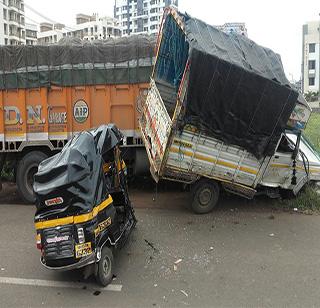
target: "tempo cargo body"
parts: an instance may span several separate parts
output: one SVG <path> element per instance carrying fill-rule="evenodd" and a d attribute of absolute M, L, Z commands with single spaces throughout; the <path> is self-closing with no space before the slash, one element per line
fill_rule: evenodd
<path fill-rule="evenodd" d="M 155 181 L 165 179 L 192 184 L 193 199 L 190 206 L 197 213 L 207 213 L 217 204 L 220 188 L 248 198 L 263 193 L 275 198 L 283 190 L 296 194 L 308 181 L 320 181 L 320 157 L 309 142 L 302 135 L 302 131 L 305 127 L 312 111 L 304 98 L 291 88 L 285 76 L 279 56 L 268 49 L 262 47 L 242 36 L 224 34 L 217 29 L 187 15 L 183 15 L 172 9 L 165 12 L 159 35 L 156 60 L 150 87 L 140 121 L 140 126 L 150 163 L 150 169 Z"/>
<path fill-rule="evenodd" d="M 90 43 L 74 41 L 65 41 L 58 45 L 44 46 L 6 46 L 0 47 L 0 145 L 1 169 L 4 163 L 14 166 L 16 180 L 20 194 L 27 202 L 33 202 L 34 198 L 32 188 L 33 176 L 37 170 L 40 161 L 62 149 L 69 139 L 76 133 L 108 123 L 115 123 L 121 130 L 124 135 L 123 146 L 127 147 L 126 156 L 129 160 L 128 168 L 133 168 L 132 172 L 139 172 L 139 169 L 146 168 L 147 161 L 138 126 L 137 113 L 137 105 L 144 95 L 149 85 L 150 75 L 152 70 L 155 41 L 152 37 L 140 35 L 127 38 Z"/>

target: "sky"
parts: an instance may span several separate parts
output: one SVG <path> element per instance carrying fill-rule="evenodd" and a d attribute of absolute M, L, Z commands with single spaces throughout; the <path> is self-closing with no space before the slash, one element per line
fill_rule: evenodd
<path fill-rule="evenodd" d="M 306 21 L 320 20 L 320 0 L 267 0 L 263 1 L 259 0 L 221 0 L 217 1 L 203 0 L 179 0 L 179 10 L 204 21 L 209 24 L 216 25 L 223 24 L 227 22 L 245 22 L 248 32 L 249 38 L 261 45 L 270 48 L 281 55 L 282 60 L 288 80 L 299 80 L 301 75 L 302 31 L 302 26 Z M 46 18 L 72 26 L 75 22 L 75 15 L 78 13 L 90 14 L 97 13 L 101 16 L 113 16 L 113 10 L 114 0 L 92 0 L 88 1 L 70 0 L 57 0 L 53 1 L 35 0 L 25 0 L 25 3 L 40 13 Z M 45 21 L 45 19 L 27 9 L 26 10 L 27 17 L 26 21 L 30 23 L 34 21 L 38 22 Z"/>

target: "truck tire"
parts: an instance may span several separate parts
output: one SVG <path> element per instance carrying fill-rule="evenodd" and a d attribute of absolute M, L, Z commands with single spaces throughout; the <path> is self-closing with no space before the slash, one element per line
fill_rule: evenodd
<path fill-rule="evenodd" d="M 33 178 L 34 174 L 38 171 L 38 167 L 41 161 L 42 161 L 48 157 L 45 153 L 38 151 L 32 151 L 25 155 L 21 159 L 18 163 L 16 175 L 16 181 L 18 192 L 20 196 L 26 203 L 31 204 L 35 204 L 35 198 L 33 190 Z"/>
<path fill-rule="evenodd" d="M 195 214 L 205 214 L 211 212 L 217 204 L 219 197 L 220 189 L 219 185 L 216 181 L 205 179 L 201 179 L 194 184 L 191 191 L 193 199 L 192 198 L 191 208 Z"/>

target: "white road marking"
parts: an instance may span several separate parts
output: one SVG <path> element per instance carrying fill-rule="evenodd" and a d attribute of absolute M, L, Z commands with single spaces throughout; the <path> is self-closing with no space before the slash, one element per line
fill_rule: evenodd
<path fill-rule="evenodd" d="M 67 288 L 82 289 L 87 284 L 74 282 L 55 281 L 51 280 L 29 279 L 18 278 L 8 277 L 0 277 L 0 284 L 22 285 L 27 286 L 51 287 L 58 288 Z M 101 291 L 111 291 L 120 292 L 122 289 L 122 285 L 116 284 L 111 284 L 106 287 L 102 288 L 91 288 L 96 290 L 97 289 Z"/>

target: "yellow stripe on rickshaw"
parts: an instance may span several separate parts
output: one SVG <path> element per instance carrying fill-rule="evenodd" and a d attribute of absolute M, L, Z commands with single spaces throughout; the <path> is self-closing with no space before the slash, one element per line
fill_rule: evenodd
<path fill-rule="evenodd" d="M 111 196 L 110 196 L 100 204 L 95 207 L 94 207 L 92 211 L 88 213 L 76 216 L 72 216 L 61 218 L 43 221 L 36 222 L 35 225 L 35 229 L 37 230 L 49 228 L 66 225 L 74 223 L 84 223 L 89 221 L 96 217 L 98 213 L 102 211 L 107 207 L 113 202 L 113 200 Z"/>

